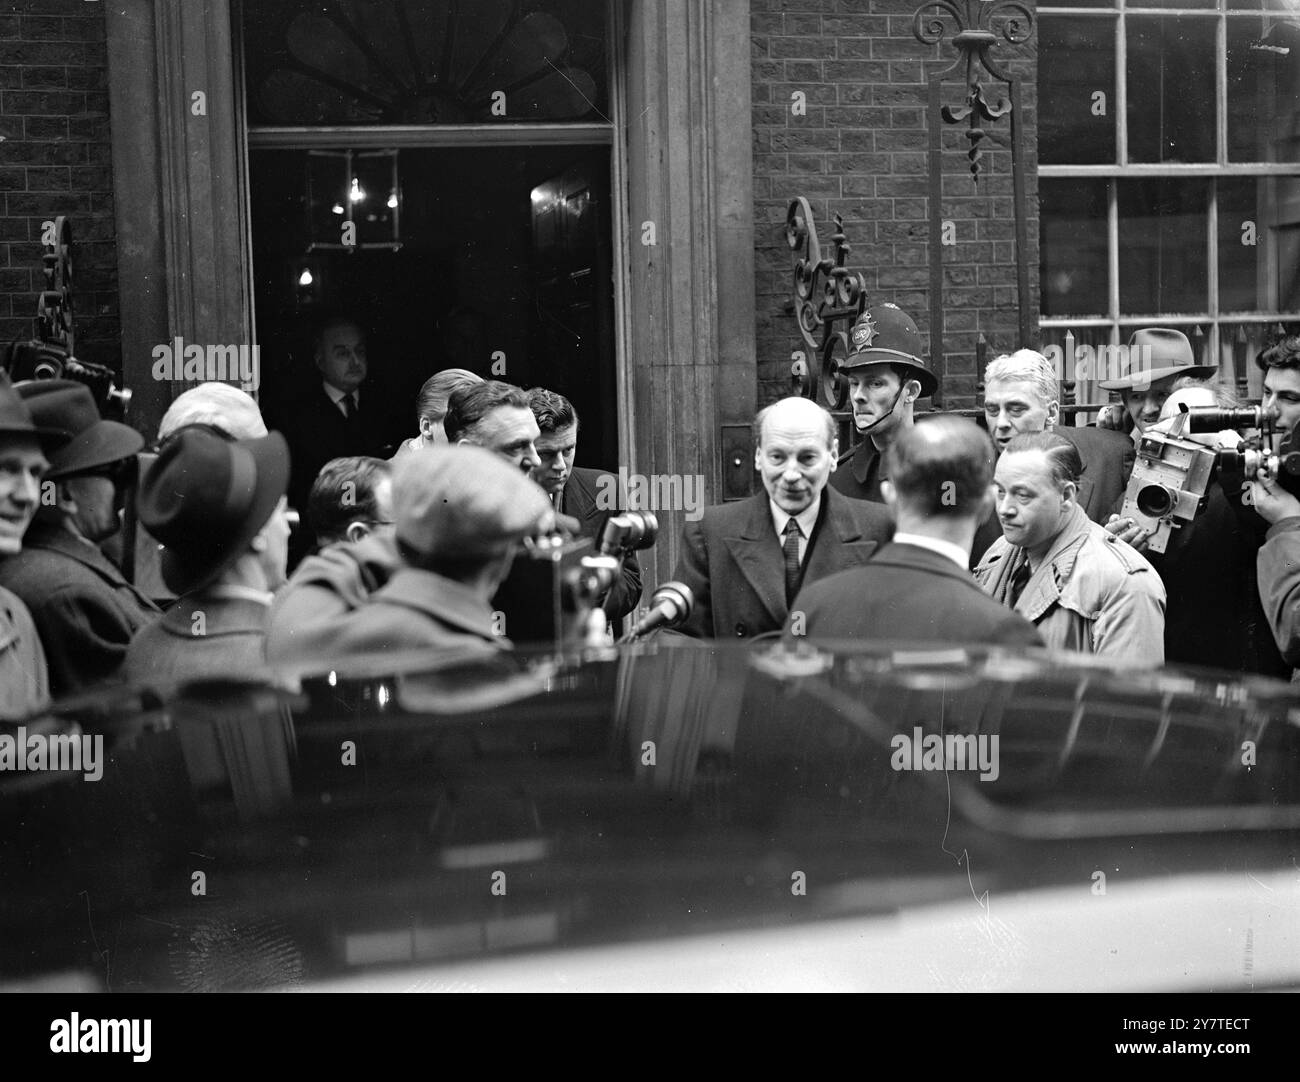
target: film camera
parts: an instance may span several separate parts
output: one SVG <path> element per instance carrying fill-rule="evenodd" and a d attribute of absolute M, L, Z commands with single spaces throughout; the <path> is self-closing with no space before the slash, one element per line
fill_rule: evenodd
<path fill-rule="evenodd" d="M 658 526 L 656 516 L 650 512 L 628 511 L 608 519 L 598 540 L 587 538 L 568 539 L 558 533 L 527 541 L 522 557 L 542 563 L 550 594 L 551 622 L 548 635 L 557 647 L 567 644 L 605 645 L 605 613 L 600 607 L 606 594 L 622 572 L 623 561 L 633 552 L 650 548 L 657 540 Z"/>
<path fill-rule="evenodd" d="M 1287 491 L 1300 495 L 1300 450 L 1295 431 L 1288 432 L 1276 451 L 1272 451 L 1273 436 L 1272 425 L 1259 407 L 1232 409 L 1212 407 L 1184 407 L 1167 432 L 1145 432 L 1139 444 L 1137 460 L 1126 493 L 1121 513 L 1151 532 L 1147 545 L 1151 551 L 1165 553 L 1172 532 L 1193 520 L 1217 471 L 1231 487 L 1263 475 L 1277 478 Z M 1241 440 L 1236 447 L 1213 447 L 1188 437 L 1193 433 L 1209 433 L 1242 428 L 1259 429 L 1259 436 Z"/>
<path fill-rule="evenodd" d="M 85 384 L 91 391 L 101 416 L 116 419 L 122 418 L 130 401 L 131 391 L 116 388 L 114 371 L 104 365 L 78 360 L 74 355 L 76 332 L 72 288 L 72 236 L 70 222 L 64 215 L 51 222 L 42 258 L 45 287 L 38 297 L 36 320 L 37 338 L 12 342 L 3 358 L 2 366 L 13 382 L 46 379 L 71 379 Z"/>

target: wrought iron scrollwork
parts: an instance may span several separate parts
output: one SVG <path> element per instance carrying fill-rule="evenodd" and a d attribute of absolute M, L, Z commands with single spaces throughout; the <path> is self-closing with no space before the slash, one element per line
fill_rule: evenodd
<path fill-rule="evenodd" d="M 1010 82 L 1012 77 L 989 58 L 989 51 L 1001 38 L 1011 45 L 1021 45 L 1032 35 L 1035 19 L 1033 12 L 1018 0 L 1001 0 L 991 4 L 984 0 L 931 0 L 914 12 L 913 35 L 924 44 L 936 44 L 945 36 L 948 17 L 955 23 L 954 43 L 959 53 L 958 62 L 940 78 L 955 74 L 964 66 L 967 91 L 963 106 L 942 106 L 941 115 L 944 123 L 955 124 L 968 121 L 966 137 L 970 144 L 967 154 L 973 180 L 977 183 L 983 151 L 980 144 L 988 135 L 981 122 L 991 123 L 1012 112 L 1012 103 L 1002 96 L 991 102 L 985 98 L 980 82 L 980 67 L 1003 82 Z"/>
<path fill-rule="evenodd" d="M 847 269 L 846 262 L 851 249 L 844 234 L 842 216 L 835 214 L 836 231 L 832 238 L 834 257 L 823 256 L 811 209 L 806 199 L 800 196 L 792 200 L 787 210 L 786 239 L 792 253 L 794 314 L 803 340 L 809 351 L 809 357 L 793 356 L 791 370 L 794 393 L 817 400 L 830 409 L 845 409 L 848 389 L 839 372 L 839 364 L 848 354 L 848 330 L 866 305 L 866 283 L 863 274 Z M 819 366 L 820 372 L 814 376 L 814 364 Z M 844 320 L 842 330 L 835 327 Z"/>

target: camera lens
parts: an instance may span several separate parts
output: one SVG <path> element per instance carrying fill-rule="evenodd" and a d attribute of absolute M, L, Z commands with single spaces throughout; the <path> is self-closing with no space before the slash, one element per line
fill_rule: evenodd
<path fill-rule="evenodd" d="M 1141 513 L 1148 516 L 1158 518 L 1164 516 L 1174 507 L 1176 500 L 1176 494 L 1166 486 L 1160 485 L 1147 485 L 1140 489 L 1136 497 L 1136 505 Z"/>

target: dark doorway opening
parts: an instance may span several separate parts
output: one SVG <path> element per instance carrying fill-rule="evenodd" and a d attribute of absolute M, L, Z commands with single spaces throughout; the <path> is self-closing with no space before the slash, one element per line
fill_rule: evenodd
<path fill-rule="evenodd" d="M 610 207 L 610 152 L 607 147 L 402 148 L 378 153 L 358 150 L 349 160 L 343 145 L 322 151 L 254 149 L 249 156 L 256 333 L 262 360 L 261 400 L 268 418 L 293 409 L 295 399 L 319 382 L 312 358 L 312 328 L 326 315 L 343 310 L 363 324 L 368 336 L 370 383 L 408 421 L 394 441 L 416 434 L 415 403 L 422 382 L 441 368 L 459 367 L 525 387 L 543 386 L 570 397 L 581 418 L 578 464 L 614 467 L 618 461 Z"/>

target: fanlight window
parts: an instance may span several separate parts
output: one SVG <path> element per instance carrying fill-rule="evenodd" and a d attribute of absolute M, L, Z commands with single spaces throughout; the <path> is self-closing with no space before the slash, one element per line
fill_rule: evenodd
<path fill-rule="evenodd" d="M 243 20 L 250 123 L 255 125 L 422 124 L 605 120 L 606 14 L 602 0 L 472 0 L 291 0 L 271 5 L 245 0 Z"/>

